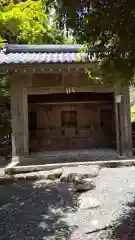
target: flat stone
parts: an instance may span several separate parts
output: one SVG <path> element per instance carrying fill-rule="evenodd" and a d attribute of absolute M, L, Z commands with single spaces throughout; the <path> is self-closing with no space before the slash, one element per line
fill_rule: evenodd
<path fill-rule="evenodd" d="M 42 171 L 32 172 L 26 173 L 14 174 L 12 177 L 17 180 L 31 180 L 44 179 L 55 180 L 60 177 L 63 171 L 61 170 L 63 169 L 54 169 L 56 170 L 46 171 Z"/>
<path fill-rule="evenodd" d="M 85 166 L 81 165 L 77 167 L 77 172 L 81 174 L 84 174 L 85 178 L 93 178 L 98 176 L 100 168 L 101 167 L 97 165 L 93 165 Z"/>
<path fill-rule="evenodd" d="M 47 171 L 41 171 L 37 172 L 33 172 L 20 174 L 16 174 L 12 176 L 13 179 L 20 180 L 32 180 L 43 179 L 47 179 L 47 175 L 48 176 L 46 172 Z"/>
<path fill-rule="evenodd" d="M 21 180 L 33 180 L 44 179 L 48 180 L 53 181 L 57 180 L 61 175 L 63 171 L 62 169 L 53 169 L 55 170 L 47 171 L 37 171 L 25 173 L 21 173 L 9 175 L 5 175 L 0 177 L 0 184 L 4 184 L 10 182 L 10 183 L 15 182 Z"/>
<path fill-rule="evenodd" d="M 93 178 L 97 176 L 99 172 L 100 167 L 99 166 L 95 166 L 91 165 L 92 166 L 85 166 L 71 167 L 67 167 L 63 168 L 63 172 L 60 178 L 61 181 L 79 181 L 77 180 L 81 181 L 84 178 Z"/>
<path fill-rule="evenodd" d="M 75 185 L 75 187 L 77 191 L 82 191 L 85 190 L 83 191 L 93 190 L 96 186 L 95 182 L 91 179 L 89 178 L 84 178 L 86 179 L 82 179 L 80 182 L 76 182 Z"/>
<path fill-rule="evenodd" d="M 78 198 L 78 203 L 79 209 L 94 208 L 95 208 L 99 207 L 100 203 L 99 202 L 96 198 L 93 198 L 89 196 L 88 196 L 83 195 Z"/>
<path fill-rule="evenodd" d="M 54 180 L 55 180 L 61 177 L 62 173 L 63 173 L 63 169 L 61 168 L 57 169 L 55 169 L 48 171 L 46 171 L 47 177 L 47 179 Z"/>
<path fill-rule="evenodd" d="M 83 179 L 83 175 L 75 173 L 66 173 L 66 172 L 62 174 L 60 178 L 61 183 L 62 182 L 66 182 L 64 181 L 69 182 L 78 182 L 79 180 L 79 182 Z"/>

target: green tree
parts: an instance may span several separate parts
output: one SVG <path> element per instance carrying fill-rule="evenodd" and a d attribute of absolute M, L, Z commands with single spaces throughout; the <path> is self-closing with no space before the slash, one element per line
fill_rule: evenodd
<path fill-rule="evenodd" d="M 134 82 L 135 60 L 135 49 L 134 45 L 135 41 L 135 0 L 108 0 L 104 1 L 98 0 L 70 0 L 72 1 L 64 0 L 48 0 L 48 6 L 53 6 L 56 10 L 60 26 L 63 28 L 65 27 L 73 29 L 73 33 L 79 43 L 87 43 L 92 52 L 91 53 L 96 54 L 97 58 L 99 62 L 100 69 L 103 76 L 108 81 L 113 81 L 119 79 L 124 79 L 128 81 Z"/>
<path fill-rule="evenodd" d="M 42 44 L 65 43 L 65 37 L 62 31 L 58 28 L 57 23 L 56 15 L 54 9 L 50 8 L 48 12 L 41 0 L 33 1 L 35 0 L 28 0 L 24 1 L 18 0 L 0 0 L 0 46 L 2 46 L 5 42 L 9 43 L 30 44 Z M 8 95 L 8 81 L 7 77 L 0 77 L 0 143 L 4 141 L 5 143 L 5 137 L 9 136 L 11 131 L 10 122 L 10 98 Z M 3 150 L 3 144 L 2 147 Z"/>
<path fill-rule="evenodd" d="M 33 44 L 35 43 L 39 44 L 48 43 L 59 43 L 64 42 L 63 34 L 62 34 L 60 30 L 58 30 L 56 26 L 55 15 L 50 12 L 46 11 L 45 5 L 43 5 L 41 0 L 35 1 L 31 0 L 16 2 L 15 4 L 13 0 L 11 0 L 7 1 L 3 0 L 0 6 L 0 41 L 2 44 L 5 40 L 9 43 Z"/>
<path fill-rule="evenodd" d="M 8 87 L 9 89 L 7 78 L 5 77 L 0 77 L 0 157 L 3 156 L 8 156 L 9 152 L 11 149 L 11 144 L 10 140 L 11 132 L 10 109 L 10 97 L 8 95 Z"/>

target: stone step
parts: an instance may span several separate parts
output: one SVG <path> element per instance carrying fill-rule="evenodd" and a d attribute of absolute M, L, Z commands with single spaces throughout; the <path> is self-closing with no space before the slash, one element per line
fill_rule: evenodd
<path fill-rule="evenodd" d="M 87 166 L 79 165 L 81 166 L 71 167 L 66 167 L 49 170 L 43 171 L 36 171 L 24 173 L 16 173 L 18 174 L 13 173 L 9 175 L 7 175 L 1 176 L 0 180 L 0 184 L 11 183 L 15 182 L 19 180 L 33 180 L 44 179 L 48 184 L 48 181 L 52 182 L 56 181 L 72 183 L 77 191 L 82 190 L 80 191 L 85 190 L 83 191 L 90 189 L 90 190 L 94 188 L 95 186 L 94 181 L 91 179 L 97 177 L 99 172 L 100 168 L 98 165 L 92 166 L 93 165 Z"/>
<path fill-rule="evenodd" d="M 14 162 L 10 164 L 4 169 L 5 173 L 10 175 L 20 173 L 25 173 L 30 172 L 41 171 L 50 170 L 63 167 L 76 167 L 81 165 L 86 166 L 92 166 L 97 165 L 101 167 L 114 167 L 128 166 L 128 167 L 133 165 L 134 167 L 135 165 L 135 158 L 131 159 L 118 159 L 114 160 L 100 161 L 94 161 L 78 162 L 60 163 L 43 164 L 41 165 L 37 164 L 33 165 L 28 165 L 20 166 L 18 162 Z"/>

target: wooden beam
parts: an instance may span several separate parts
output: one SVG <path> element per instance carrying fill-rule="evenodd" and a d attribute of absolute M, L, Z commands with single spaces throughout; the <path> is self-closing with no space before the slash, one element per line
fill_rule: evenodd
<path fill-rule="evenodd" d="M 36 103 L 38 102 L 32 103 L 28 103 L 31 105 L 61 105 L 76 104 L 80 104 L 89 103 L 93 104 L 102 103 L 113 103 L 110 101 L 81 101 L 77 102 L 79 101 L 73 101 L 75 102 L 71 101 L 70 101 L 68 102 L 50 102 Z"/>
<path fill-rule="evenodd" d="M 39 63 L 35 64 L 6 64 L 0 65 L 0 70 L 6 70 L 8 74 L 9 71 L 20 72 L 42 72 L 63 71 L 69 71 L 70 73 L 70 70 L 74 71 L 78 71 L 84 69 L 82 70 L 89 69 L 93 69 L 97 68 L 95 62 L 88 62 L 84 63 L 73 63 L 57 64 L 59 63 L 49 64 L 50 63 L 42 64 Z"/>
<path fill-rule="evenodd" d="M 28 95 L 33 95 L 33 94 L 37 95 L 44 94 L 63 93 L 66 93 L 66 88 L 63 86 L 52 86 L 50 87 L 28 87 L 27 92 L 28 90 Z M 112 93 L 114 92 L 114 88 L 112 87 L 113 88 L 108 88 L 103 85 L 90 85 L 88 86 L 74 87 L 74 86 L 70 88 L 72 89 L 73 87 L 75 93 L 76 92 L 87 92 L 104 93 L 110 93 L 108 92 Z"/>

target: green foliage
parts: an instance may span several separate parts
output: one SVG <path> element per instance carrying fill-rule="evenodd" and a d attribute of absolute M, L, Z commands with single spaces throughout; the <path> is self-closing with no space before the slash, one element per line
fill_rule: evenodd
<path fill-rule="evenodd" d="M 35 0 L 18 1 L 20 0 L 0 0 L 0 47 L 2 47 L 5 42 L 12 43 L 28 44 L 57 43 L 63 43 L 65 40 L 64 36 L 61 32 L 56 25 L 56 15 L 52 12 L 47 12 L 44 4 L 43 5 L 41 0 L 33 1 Z M 0 77 L 0 142 L 4 140 L 8 136 L 9 136 L 11 132 L 10 109 L 10 98 L 8 95 L 8 79 L 5 77 Z"/>
<path fill-rule="evenodd" d="M 8 95 L 8 87 L 9 89 L 7 78 L 3 77 L 1 77 L 0 80 L 0 142 L 6 139 L 4 138 L 9 136 L 11 132 L 10 109 L 10 97 Z"/>
<path fill-rule="evenodd" d="M 63 36 L 56 26 L 56 20 L 54 23 L 54 15 L 50 13 L 49 11 L 47 14 L 46 10 L 45 5 L 43 5 L 41 0 L 36 1 L 32 0 L 28 0 L 17 3 L 15 3 L 11 0 L 6 4 L 0 5 L 0 42 L 7 40 L 8 43 L 16 43 L 31 44 L 35 43 L 39 44 L 46 43 L 59 43 L 64 41 Z M 51 15 L 51 22 L 49 16 Z M 52 20 L 53 24 L 51 24 Z"/>
<path fill-rule="evenodd" d="M 66 26 L 68 28 L 73 30 L 73 33 L 79 43 L 84 43 L 86 42 L 91 50 L 91 55 L 95 54 L 98 59 L 101 77 L 106 82 L 110 83 L 122 79 L 131 83 L 134 83 L 135 59 L 135 49 L 134 45 L 135 41 L 135 0 L 108 0 L 104 1 L 90 0 L 70 0 L 47 0 L 48 6 L 53 6 L 56 10 L 60 26 L 62 29 Z"/>
<path fill-rule="evenodd" d="M 130 90 L 130 102 L 131 116 L 131 122 L 135 122 L 135 88 L 133 87 L 131 87 Z"/>
<path fill-rule="evenodd" d="M 2 48 L 5 42 L 4 40 L 0 35 L 0 48 Z"/>
<path fill-rule="evenodd" d="M 131 106 L 131 122 L 135 122 L 135 106 Z"/>
<path fill-rule="evenodd" d="M 7 96 L 8 94 L 9 85 L 8 78 L 6 77 L 0 77 L 0 96 Z"/>

